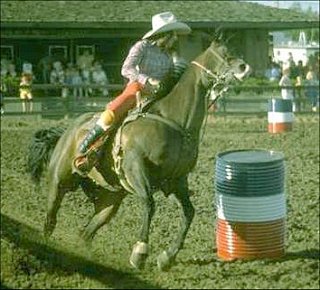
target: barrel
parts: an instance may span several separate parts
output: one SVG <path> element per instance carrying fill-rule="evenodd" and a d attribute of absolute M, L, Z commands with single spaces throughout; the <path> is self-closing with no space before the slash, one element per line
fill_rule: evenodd
<path fill-rule="evenodd" d="M 292 106 L 293 108 L 292 100 L 286 99 L 281 99 L 273 98 L 268 101 L 268 132 L 271 133 L 279 133 L 291 131 L 294 118 L 293 111 Z"/>
<path fill-rule="evenodd" d="M 237 259 L 279 258 L 285 254 L 285 228 L 286 212 L 285 189 L 284 181 L 285 175 L 284 157 L 282 153 L 273 151 L 244 149 L 244 150 L 229 151 L 217 154 L 216 158 L 214 188 L 215 186 L 215 198 L 214 202 L 217 214 L 216 223 L 216 240 L 217 254 L 218 258 L 227 261 Z"/>

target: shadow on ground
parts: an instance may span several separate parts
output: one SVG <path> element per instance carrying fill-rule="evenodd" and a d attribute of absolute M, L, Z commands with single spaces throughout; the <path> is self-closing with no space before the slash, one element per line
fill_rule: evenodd
<path fill-rule="evenodd" d="M 71 275 L 76 272 L 89 278 L 96 280 L 105 285 L 106 288 L 153 289 L 162 289 L 157 285 L 153 285 L 136 277 L 131 273 L 119 271 L 88 260 L 82 257 L 59 250 L 56 249 L 45 244 L 44 239 L 39 231 L 31 227 L 13 219 L 1 213 L 1 238 L 6 239 L 12 243 L 17 247 L 21 249 L 26 250 L 37 259 L 41 262 L 42 267 L 45 267 L 45 271 L 49 272 L 59 272 L 63 271 L 66 275 L 70 274 Z M 5 289 L 9 287 L 9 285 L 5 285 L 5 281 L 1 281 L 1 289 Z"/>
<path fill-rule="evenodd" d="M 265 264 L 283 262 L 290 260 L 304 259 L 311 260 L 315 260 L 319 261 L 320 257 L 320 253 L 319 249 L 310 249 L 308 250 L 304 250 L 296 252 L 286 252 L 284 256 L 282 257 L 277 258 L 273 259 L 256 259 L 256 261 L 259 260 L 264 260 Z M 216 253 L 217 249 L 215 247 L 213 250 L 213 254 L 205 258 L 201 257 L 197 258 L 198 257 L 193 257 L 193 259 L 191 259 L 181 262 L 182 263 L 187 265 L 189 264 L 200 265 L 198 266 L 212 264 L 216 262 L 227 263 L 238 262 L 236 261 L 249 262 L 254 261 L 254 259 L 247 259 L 249 260 L 241 259 L 236 259 L 229 261 L 225 261 L 219 258 Z"/>

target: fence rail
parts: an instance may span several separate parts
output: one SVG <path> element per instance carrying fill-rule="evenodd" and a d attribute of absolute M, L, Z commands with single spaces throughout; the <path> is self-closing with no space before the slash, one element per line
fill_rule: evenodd
<path fill-rule="evenodd" d="M 44 92 L 48 90 L 59 90 L 63 88 L 71 89 L 80 87 L 84 88 L 99 89 L 107 88 L 111 92 L 119 91 L 123 88 L 123 84 L 111 84 L 106 87 L 97 85 L 82 85 L 78 86 L 68 85 L 34 84 L 31 89 L 41 91 L 43 94 L 33 96 L 33 110 L 24 114 L 20 97 L 4 97 L 5 115 L 17 116 L 22 114 L 35 115 L 51 118 L 74 117 L 86 112 L 94 112 L 103 110 L 107 102 L 114 98 L 115 93 L 110 93 L 108 97 L 88 97 L 78 98 L 71 95 L 64 97 L 55 95 L 51 96 L 47 96 Z M 267 105 L 270 98 L 276 97 L 280 98 L 280 92 L 281 88 L 278 86 L 231 86 L 228 94 L 220 99 L 217 103 L 215 111 L 216 114 L 264 114 L 267 110 Z M 311 111 L 311 106 L 307 97 L 297 97 L 294 100 L 300 113 L 306 113 Z M 246 93 L 246 96 L 239 94 L 239 90 Z M 312 86 L 317 89 L 319 97 L 319 86 Z M 302 86 L 298 89 L 305 90 L 306 86 Z M 252 96 L 248 96 L 248 92 L 252 92 Z"/>

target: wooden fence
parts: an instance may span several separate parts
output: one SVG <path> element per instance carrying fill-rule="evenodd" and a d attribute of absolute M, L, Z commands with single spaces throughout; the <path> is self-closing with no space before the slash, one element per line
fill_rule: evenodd
<path fill-rule="evenodd" d="M 105 88 L 97 85 L 85 86 L 60 86 L 48 84 L 36 84 L 32 85 L 33 92 L 35 92 L 33 99 L 33 108 L 31 112 L 23 112 L 21 101 L 19 97 L 4 96 L 4 115 L 14 116 L 29 115 L 37 115 L 46 118 L 52 118 L 56 119 L 63 118 L 72 118 L 86 112 L 93 112 L 103 110 L 107 102 L 114 98 L 119 91 L 123 88 L 123 84 L 115 84 L 106 86 L 110 93 L 108 97 L 94 97 L 92 96 L 79 98 L 70 94 L 66 97 L 58 96 L 58 92 L 66 88 L 71 92 L 75 88 L 91 89 L 95 90 Z M 214 109 L 215 114 L 220 114 L 224 115 L 233 114 L 263 114 L 267 113 L 268 101 L 271 98 L 280 98 L 281 87 L 277 86 L 250 86 L 246 87 L 242 86 L 233 86 L 227 94 L 218 101 Z M 296 105 L 299 113 L 306 113 L 311 112 L 311 105 L 309 101 L 305 96 L 300 98 L 295 98 Z M 318 91 L 319 97 L 319 86 L 314 86 Z M 300 87 L 300 90 L 304 91 L 304 87 Z M 52 91 L 57 93 L 52 95 Z"/>

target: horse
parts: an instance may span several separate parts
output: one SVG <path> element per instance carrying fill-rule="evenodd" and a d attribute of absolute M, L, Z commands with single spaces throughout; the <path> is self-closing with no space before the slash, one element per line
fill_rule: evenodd
<path fill-rule="evenodd" d="M 88 176 L 83 177 L 72 171 L 72 164 L 79 144 L 94 122 L 95 117 L 94 113 L 86 113 L 77 118 L 67 129 L 58 129 L 54 127 L 37 131 L 29 148 L 28 159 L 29 171 L 36 184 L 40 184 L 41 177 L 47 169 L 48 192 L 46 217 L 44 227 L 44 233 L 47 238 L 53 233 L 57 220 L 57 213 L 66 192 L 74 191 L 80 186 L 94 205 L 94 215 L 85 227 L 81 235 L 85 241 L 91 242 L 98 230 L 115 216 L 124 198 L 131 193 L 138 197 L 143 209 L 140 231 L 129 260 L 131 265 L 138 269 L 143 268 L 148 255 L 148 248 L 150 224 L 155 211 L 154 193 L 161 191 L 166 197 L 172 196 L 181 209 L 182 222 L 175 238 L 170 245 L 157 256 L 157 265 L 160 270 L 169 270 L 183 246 L 186 236 L 196 211 L 190 200 L 188 181 L 189 174 L 196 164 L 202 129 L 207 114 L 209 99 L 214 95 L 217 99 L 232 82 L 242 79 L 249 71 L 249 67 L 243 60 L 230 55 L 226 45 L 213 41 L 209 47 L 190 63 L 178 82 L 167 95 L 149 104 L 145 110 L 139 110 L 129 115 L 107 140 L 100 151 L 98 163 Z"/>

